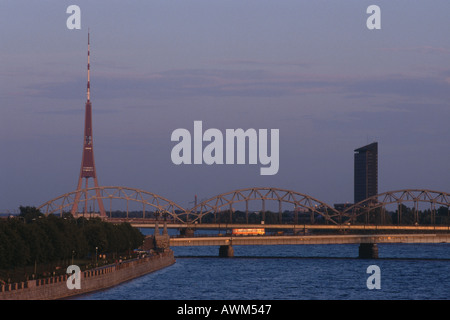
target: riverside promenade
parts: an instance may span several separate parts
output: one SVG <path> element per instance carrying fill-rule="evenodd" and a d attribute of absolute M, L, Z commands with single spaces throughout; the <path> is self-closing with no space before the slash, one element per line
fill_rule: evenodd
<path fill-rule="evenodd" d="M 123 262 L 81 272 L 80 289 L 69 289 L 67 285 L 67 281 L 70 275 L 64 275 L 42 279 L 32 280 L 0 286 L 0 300 L 49 300 L 64 299 L 87 293 L 103 290 L 144 275 L 161 269 L 169 266 L 175 263 L 174 255 L 172 250 L 167 249 L 162 252 L 159 252 L 144 258 L 129 260 Z"/>

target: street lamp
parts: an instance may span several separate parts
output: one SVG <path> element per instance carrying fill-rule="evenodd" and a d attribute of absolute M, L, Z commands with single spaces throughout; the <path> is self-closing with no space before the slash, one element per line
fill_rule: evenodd
<path fill-rule="evenodd" d="M 94 248 L 96 249 L 95 262 L 96 268 L 97 266 L 97 255 L 98 247 Z"/>

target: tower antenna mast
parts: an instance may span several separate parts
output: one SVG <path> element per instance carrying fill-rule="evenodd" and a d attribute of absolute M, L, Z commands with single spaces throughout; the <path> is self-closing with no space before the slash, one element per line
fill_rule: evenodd
<path fill-rule="evenodd" d="M 83 213 L 87 215 L 88 189 L 88 179 L 93 177 L 96 192 L 96 196 L 93 200 L 97 200 L 99 212 L 101 217 L 106 217 L 106 216 L 99 188 L 94 159 L 92 127 L 92 105 L 90 99 L 90 33 L 88 30 L 88 42 L 87 65 L 87 100 L 85 106 L 85 121 L 83 145 L 83 151 L 80 174 L 78 182 L 76 196 L 71 210 L 72 216 L 77 213 L 79 201 L 83 192 L 84 194 L 84 209 Z M 85 179 L 85 189 L 82 189 L 82 180 Z"/>

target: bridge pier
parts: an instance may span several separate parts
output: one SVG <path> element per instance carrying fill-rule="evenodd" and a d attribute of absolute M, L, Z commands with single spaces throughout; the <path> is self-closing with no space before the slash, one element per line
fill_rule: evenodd
<path fill-rule="evenodd" d="M 194 235 L 194 229 L 190 228 L 180 228 L 179 231 L 180 231 L 180 235 L 188 237 L 193 237 Z"/>
<path fill-rule="evenodd" d="M 154 233 L 153 235 L 149 235 L 145 237 L 144 242 L 142 246 L 142 249 L 147 250 L 153 249 L 154 250 L 163 252 L 170 248 L 170 237 L 167 230 L 167 225 L 165 220 L 164 222 L 164 226 L 162 234 L 160 234 L 158 221 L 156 221 L 155 226 Z"/>
<path fill-rule="evenodd" d="M 232 246 L 233 245 L 223 245 L 219 247 L 219 257 L 233 257 L 234 255 L 234 250 Z"/>
<path fill-rule="evenodd" d="M 376 243 L 360 243 L 359 250 L 359 258 L 366 259 L 377 259 L 378 257 L 378 248 Z"/>

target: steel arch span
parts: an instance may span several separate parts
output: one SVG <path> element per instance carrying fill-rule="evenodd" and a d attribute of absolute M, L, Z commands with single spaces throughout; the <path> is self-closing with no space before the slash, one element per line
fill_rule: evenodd
<path fill-rule="evenodd" d="M 169 214 L 175 221 L 184 222 L 178 218 L 178 214 L 186 210 L 174 202 L 151 192 L 133 188 L 116 186 L 105 186 L 103 187 L 94 187 L 80 190 L 76 190 L 62 195 L 43 204 L 38 209 L 45 214 L 54 214 L 58 212 L 62 215 L 63 211 L 66 209 L 70 210 L 76 198 L 76 194 L 81 192 L 85 197 L 79 199 L 79 203 L 97 200 L 99 193 L 101 199 L 106 200 L 119 199 L 127 201 L 127 209 L 129 200 L 130 201 L 142 203 L 143 207 L 143 211 L 145 214 L 145 206 L 149 206 L 153 208 L 161 214 Z"/>
<path fill-rule="evenodd" d="M 342 212 L 342 215 L 353 220 L 362 215 L 367 214 L 380 208 L 381 208 L 380 216 L 384 216 L 386 206 L 394 204 L 400 205 L 406 202 L 410 202 L 414 203 L 414 222 L 418 222 L 418 209 L 419 203 L 430 203 L 430 208 L 431 220 L 433 224 L 436 210 L 436 205 L 438 205 L 450 208 L 450 193 L 438 191 L 422 189 L 405 189 L 403 190 L 389 191 L 368 198 L 347 208 L 347 209 Z M 397 214 L 399 215 L 398 221 L 400 221 L 401 211 L 401 206 L 399 206 Z"/>
<path fill-rule="evenodd" d="M 201 223 L 201 219 L 208 214 L 216 214 L 224 211 L 228 211 L 230 215 L 230 222 L 233 210 L 232 206 L 237 203 L 246 202 L 246 218 L 248 223 L 248 201 L 262 201 L 262 212 L 264 218 L 265 208 L 265 201 L 278 201 L 280 219 L 281 221 L 281 207 L 282 203 L 288 203 L 293 205 L 296 213 L 300 211 L 311 213 L 311 220 L 318 216 L 323 217 L 326 222 L 337 224 L 340 217 L 341 213 L 329 205 L 310 196 L 290 190 L 266 187 L 259 188 L 256 187 L 252 188 L 239 189 L 225 193 L 220 194 L 202 202 L 193 208 L 185 212 L 185 219 L 194 223 L 196 222 Z"/>

